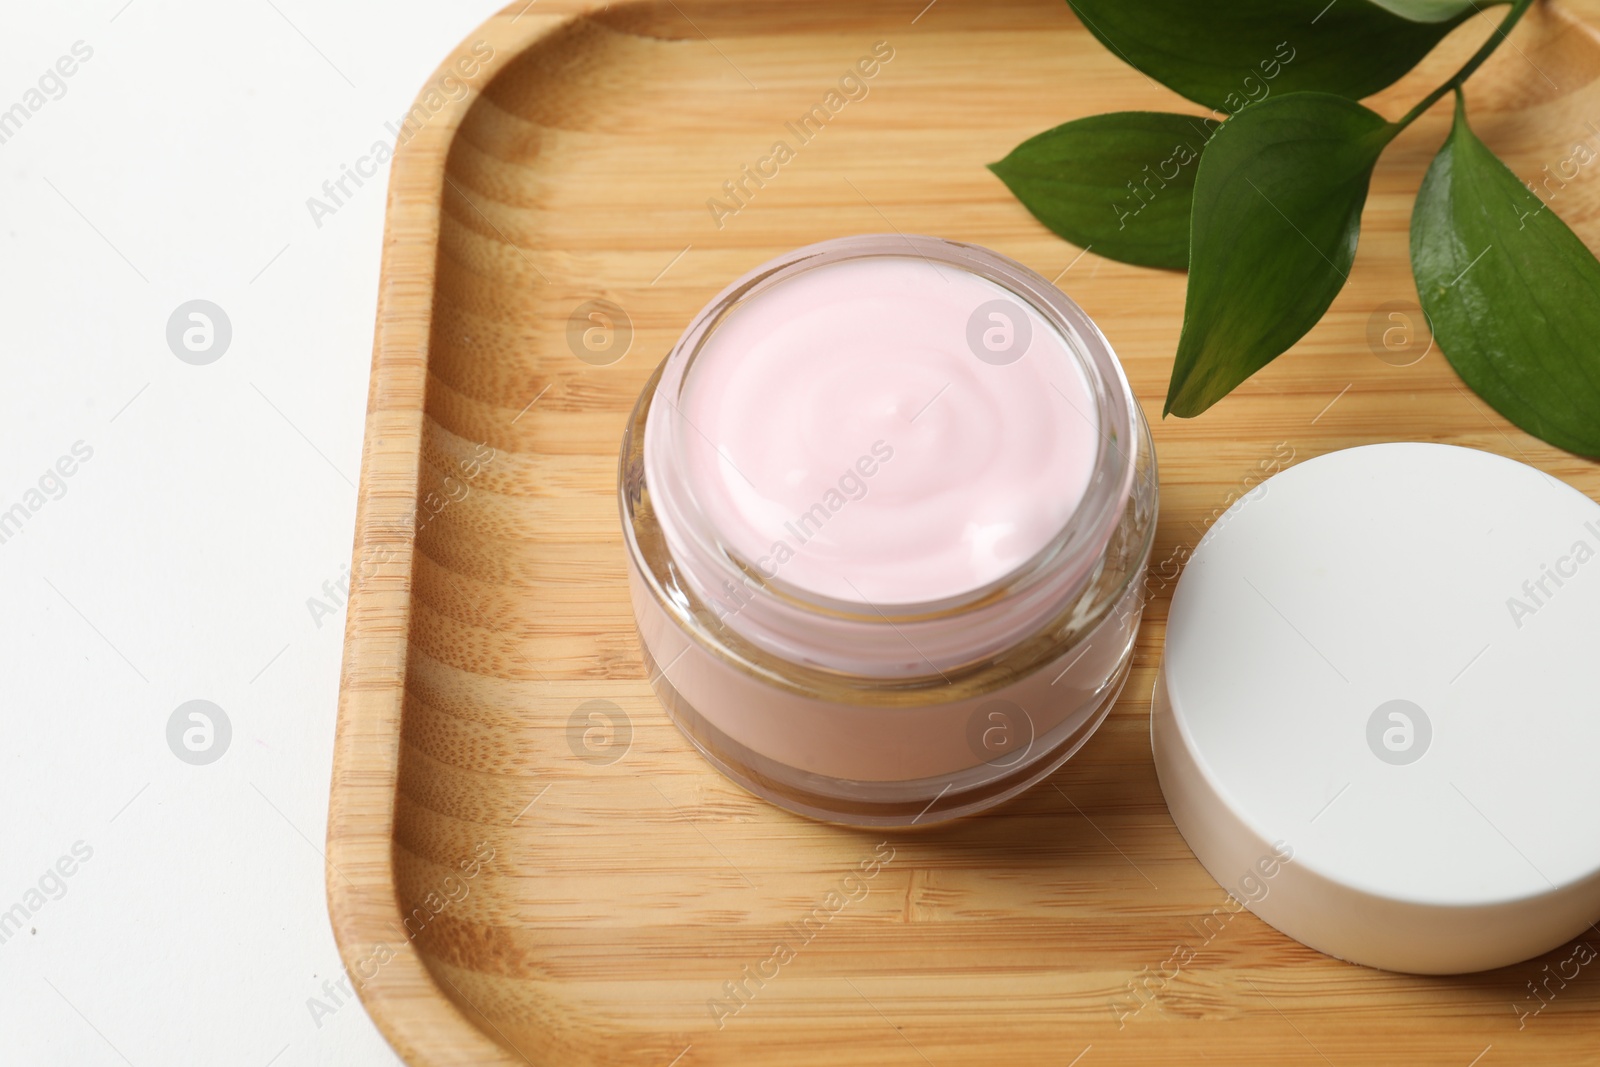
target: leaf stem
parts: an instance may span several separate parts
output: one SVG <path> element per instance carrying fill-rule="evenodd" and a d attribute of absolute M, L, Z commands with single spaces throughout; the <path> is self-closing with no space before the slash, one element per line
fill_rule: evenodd
<path fill-rule="evenodd" d="M 1438 87 L 1395 123 L 1396 131 L 1406 128 L 1447 93 L 1453 90 L 1459 90 L 1461 86 L 1499 46 L 1507 37 L 1510 31 L 1531 5 L 1534 0 L 1515 0 L 1509 13 L 1497 28 L 1495 32 L 1463 66 L 1449 79 Z"/>

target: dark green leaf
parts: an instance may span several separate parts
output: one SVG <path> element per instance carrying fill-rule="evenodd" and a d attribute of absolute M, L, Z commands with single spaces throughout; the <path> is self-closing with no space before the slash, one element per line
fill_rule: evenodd
<path fill-rule="evenodd" d="M 1372 111 L 1343 97 L 1318 92 L 1278 96 L 1225 121 L 1202 154 L 1195 184 L 1185 316 L 1165 411 L 1187 417 L 1199 414 L 1289 347 L 1315 325 L 1343 285 L 1356 252 L 1361 212 L 1374 163 L 1397 128 Z"/>
<path fill-rule="evenodd" d="M 1411 225 L 1411 256 L 1419 297 L 1443 352 L 1468 385 L 1500 413 L 1527 432 L 1561 448 L 1586 456 L 1600 456 L 1600 264 L 1579 238 L 1472 134 L 1459 97 L 1453 131 L 1428 171 L 1417 198 Z"/>
<path fill-rule="evenodd" d="M 1101 0 L 1067 0 L 1088 29 L 1123 60 L 1186 97 L 1216 111 L 1231 114 L 1267 97 L 1301 91 L 1328 92 L 1359 99 L 1383 89 L 1411 69 L 1438 41 L 1470 14 L 1470 9 L 1439 22 L 1415 22 L 1364 0 Z"/>
<path fill-rule="evenodd" d="M 1216 123 L 1202 118 L 1159 112 L 1123 112 L 1094 116 L 1061 125 L 1025 141 L 990 168 L 1041 222 L 1064 238 L 1110 258 L 1139 265 L 1180 269 L 1187 267 L 1190 205 L 1197 160 Z"/>

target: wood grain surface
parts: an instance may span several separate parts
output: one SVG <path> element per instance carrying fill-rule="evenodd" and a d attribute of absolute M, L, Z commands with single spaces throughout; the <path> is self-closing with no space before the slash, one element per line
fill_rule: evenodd
<path fill-rule="evenodd" d="M 1209 523 L 1260 471 L 1356 444 L 1397 439 L 1453 442 L 1516 457 L 1600 496 L 1600 468 L 1529 439 L 1468 392 L 1426 336 L 1409 271 L 1407 229 L 1413 194 L 1448 125 L 1446 102 L 1402 135 L 1378 164 L 1352 278 L 1321 326 L 1201 419 L 1158 418 L 1184 307 L 1184 276 L 1108 262 L 1046 233 L 984 167 L 1029 135 L 1068 119 L 1121 108 L 1199 111 L 1127 67 L 1084 31 L 1061 0 L 727 2 L 684 0 L 618 5 L 519 0 L 461 45 L 423 90 L 392 174 L 328 837 L 329 908 L 344 958 L 370 1014 L 412 1065 L 907 1065 L 1220 1063 L 1238 1065 L 1599 1063 L 1600 965 L 1582 967 L 1580 942 L 1505 970 L 1457 978 L 1405 977 L 1342 963 L 1300 946 L 1234 906 L 1193 858 L 1168 817 L 1151 763 L 1147 717 L 1170 591 L 1156 583 L 1124 698 L 1086 748 L 1048 781 L 996 813 L 925 832 L 876 834 L 813 824 L 756 800 L 712 771 L 670 724 L 647 684 L 628 607 L 615 490 L 618 437 L 643 381 L 696 311 L 732 277 L 798 244 L 857 232 L 920 232 L 988 245 L 1056 280 L 1105 329 L 1152 421 L 1161 469 L 1162 515 L 1152 566 L 1171 574 Z M 1590 1 L 1535 8 L 1469 86 L 1474 128 L 1530 182 L 1558 173 L 1578 145 L 1600 148 L 1600 13 Z M 1396 117 L 1494 30 L 1491 17 L 1471 20 L 1373 107 Z M 1545 188 L 1553 209 L 1600 249 L 1600 164 Z M 804 144 L 789 129 L 881 41 L 894 56 Z M 578 359 L 569 330 L 575 311 L 598 299 L 622 308 L 612 361 Z M 706 204 L 781 139 L 795 155 L 719 220 Z"/>

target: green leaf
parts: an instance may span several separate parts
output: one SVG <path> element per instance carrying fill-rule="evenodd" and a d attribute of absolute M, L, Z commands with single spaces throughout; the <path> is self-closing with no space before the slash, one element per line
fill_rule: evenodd
<path fill-rule="evenodd" d="M 1580 455 L 1600 457 L 1600 264 L 1580 239 L 1471 132 L 1459 95 L 1453 130 L 1427 172 L 1417 198 L 1411 225 L 1411 257 L 1419 298 L 1443 352 L 1469 387 L 1513 423 L 1540 439 Z"/>
<path fill-rule="evenodd" d="M 1355 256 L 1361 214 L 1373 165 L 1397 128 L 1372 111 L 1343 97 L 1316 92 L 1274 97 L 1224 122 L 1203 153 L 1195 184 L 1185 316 L 1165 411 L 1187 417 L 1198 415 L 1293 344 L 1315 325 L 1342 287 Z"/>
<path fill-rule="evenodd" d="M 1418 22 L 1442 22 L 1478 8 L 1473 0 L 1370 0 L 1375 4 L 1404 18 Z"/>
<path fill-rule="evenodd" d="M 1067 0 L 1087 28 L 1121 59 L 1186 97 L 1218 112 L 1231 114 L 1268 97 L 1303 91 L 1330 92 L 1357 100 L 1383 89 L 1407 72 L 1471 11 L 1463 11 L 1441 22 L 1414 22 L 1366 0 L 1137 0 Z M 1427 0 L 1408 0 L 1413 7 Z"/>
<path fill-rule="evenodd" d="M 1204 118 L 1157 112 L 1119 112 L 1072 121 L 1024 141 L 1001 161 L 988 165 L 1038 220 L 1059 235 L 1109 258 L 1144 266 L 1184 269 L 1188 263 L 1189 214 L 1197 160 L 1216 123 Z"/>

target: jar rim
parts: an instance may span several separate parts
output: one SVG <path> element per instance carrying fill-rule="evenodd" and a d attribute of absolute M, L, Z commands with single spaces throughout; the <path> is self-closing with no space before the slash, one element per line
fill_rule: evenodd
<path fill-rule="evenodd" d="M 829 655 L 830 641 L 804 631 L 830 627 L 891 629 L 900 635 L 891 657 L 903 661 L 906 644 L 918 648 L 905 629 L 923 631 L 985 615 L 1007 618 L 991 640 L 963 649 L 959 640 L 949 651 L 917 654 L 933 671 L 997 650 L 987 647 L 1047 620 L 1088 583 L 1121 517 L 1135 477 L 1136 428 L 1142 417 L 1122 367 L 1102 332 L 1076 303 L 1031 268 L 979 246 L 924 235 L 864 234 L 804 246 L 755 268 L 726 287 L 696 315 L 663 363 L 648 409 L 644 431 L 644 475 L 670 549 L 684 577 L 702 598 L 717 606 L 730 626 L 768 650 L 822 664 L 859 661 L 860 653 Z M 768 574 L 724 543 L 682 466 L 664 458 L 682 455 L 687 428 L 680 404 L 700 353 L 721 324 L 744 303 L 806 271 L 853 260 L 912 257 L 966 271 L 1008 291 L 1055 330 L 1079 367 L 1095 407 L 1096 451 L 1088 485 L 1055 534 L 1035 554 L 983 585 L 933 601 L 882 603 L 831 597 Z"/>

